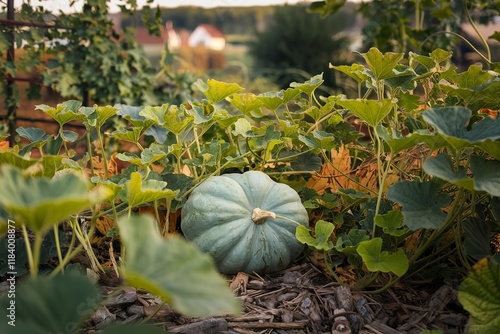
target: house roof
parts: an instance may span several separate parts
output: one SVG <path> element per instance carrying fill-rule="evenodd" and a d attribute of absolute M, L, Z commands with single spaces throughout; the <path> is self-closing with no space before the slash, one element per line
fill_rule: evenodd
<path fill-rule="evenodd" d="M 225 36 L 223 32 L 216 27 L 212 25 L 208 24 L 199 24 L 198 27 L 203 28 L 213 37 L 220 38 L 225 38 Z"/>
<path fill-rule="evenodd" d="M 148 45 L 161 45 L 165 43 L 164 37 L 162 36 L 150 35 L 147 28 L 145 27 L 136 27 L 136 31 L 135 34 L 136 40 L 139 44 Z M 163 31 L 162 34 L 163 36 Z"/>

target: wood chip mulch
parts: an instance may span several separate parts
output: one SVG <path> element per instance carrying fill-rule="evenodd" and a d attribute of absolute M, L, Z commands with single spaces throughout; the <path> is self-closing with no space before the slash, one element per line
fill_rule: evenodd
<path fill-rule="evenodd" d="M 255 333 L 284 334 L 324 333 L 339 334 L 349 333 L 372 334 L 392 334 L 401 333 L 418 334 L 427 329 L 441 330 L 445 333 L 463 333 L 468 316 L 457 301 L 457 290 L 447 285 L 433 289 L 428 286 L 418 286 L 418 291 L 410 285 L 392 288 L 381 294 L 354 291 L 333 281 L 311 263 L 304 263 L 275 274 L 262 276 L 241 274 L 231 278 L 231 287 L 243 305 L 243 314 L 239 316 L 213 317 L 200 319 L 183 316 L 174 312 L 158 298 L 143 291 L 132 288 L 120 289 L 103 286 L 103 294 L 108 297 L 108 302 L 94 313 L 91 319 L 87 322 L 85 333 L 95 333 L 113 323 L 134 323 L 148 318 L 149 322 L 163 328 L 166 332 L 191 334 L 206 333 L 251 334 Z"/>

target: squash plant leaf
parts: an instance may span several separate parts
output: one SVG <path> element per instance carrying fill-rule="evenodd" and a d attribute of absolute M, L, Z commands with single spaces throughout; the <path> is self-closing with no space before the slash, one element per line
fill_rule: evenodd
<path fill-rule="evenodd" d="M 201 253 L 194 244 L 189 243 L 175 236 L 164 241 L 156 230 L 154 220 L 146 215 L 118 220 L 119 233 L 127 251 L 122 272 L 129 285 L 148 290 L 153 294 L 159 296 L 171 305 L 176 311 L 189 316 L 205 316 L 229 314 L 238 314 L 240 310 L 239 302 L 232 294 L 225 281 L 216 270 L 212 258 L 207 254 Z"/>
<path fill-rule="evenodd" d="M 311 231 L 306 227 L 302 225 L 298 226 L 295 233 L 297 240 L 304 244 L 306 244 L 315 248 L 318 250 L 328 251 L 334 248 L 332 241 L 329 241 L 335 227 L 332 223 L 322 220 L 316 222 L 314 229 L 314 236 L 311 235 Z"/>
<path fill-rule="evenodd" d="M 333 135 L 327 132 L 319 130 L 313 130 L 312 135 L 298 135 L 299 140 L 305 144 L 312 149 L 322 149 L 328 151 L 338 146 Z"/>
<path fill-rule="evenodd" d="M 382 54 L 378 49 L 373 47 L 366 53 L 361 54 L 367 63 L 369 69 L 366 73 L 370 76 L 375 80 L 378 81 L 397 76 L 395 69 L 398 64 L 404 57 L 404 53 L 397 53 L 389 52 Z"/>
<path fill-rule="evenodd" d="M 205 123 L 211 121 L 215 113 L 215 109 L 213 105 L 205 105 L 197 103 L 193 103 L 188 105 L 182 105 L 182 106 L 187 114 L 193 117 L 193 122 L 197 125 Z"/>
<path fill-rule="evenodd" d="M 415 89 L 417 85 L 413 78 L 416 78 L 416 74 L 412 67 L 399 64 L 393 69 L 394 76 L 389 78 L 385 79 L 385 83 L 389 86 L 393 88 L 397 88 L 403 92 L 408 92 L 411 90 Z"/>
<path fill-rule="evenodd" d="M 72 121 L 79 120 L 85 120 L 85 115 L 78 113 L 74 107 L 75 105 L 70 101 L 65 102 L 57 105 L 56 108 L 52 107 L 43 104 L 35 106 L 35 110 L 40 110 L 47 114 L 57 121 L 61 127 L 65 124 Z M 71 106 L 70 108 L 67 106 Z"/>
<path fill-rule="evenodd" d="M 64 141 L 71 142 L 75 142 L 78 138 L 79 135 L 76 132 L 68 130 L 63 130 L 61 134 L 61 136 Z"/>
<path fill-rule="evenodd" d="M 487 160 L 481 157 L 477 156 L 472 156 L 470 160 L 471 165 L 470 166 L 471 170 L 474 174 L 474 179 L 475 189 L 478 191 L 484 191 L 488 193 L 493 196 L 500 197 L 500 161 L 494 160 Z"/>
<path fill-rule="evenodd" d="M 390 135 L 385 127 L 378 125 L 377 130 L 381 138 L 388 144 L 391 149 L 393 153 L 399 152 L 406 149 L 415 147 L 417 144 L 424 143 L 433 151 L 440 148 L 444 147 L 448 145 L 446 140 L 442 136 L 438 135 L 432 134 L 426 130 L 418 130 L 418 132 L 414 132 L 407 136 L 403 136 L 399 133 L 393 131 L 392 136 Z"/>
<path fill-rule="evenodd" d="M 133 126 L 138 127 L 143 127 L 147 128 L 152 125 L 154 121 L 143 116 L 139 113 L 145 108 L 142 106 L 132 106 L 120 104 L 116 104 L 114 107 L 118 109 L 116 114 L 131 122 Z M 83 108 L 79 109 L 82 111 Z"/>
<path fill-rule="evenodd" d="M 348 76 L 352 78 L 359 84 L 368 80 L 369 76 L 365 73 L 365 67 L 359 64 L 353 63 L 355 64 L 349 65 L 351 66 L 344 65 L 334 66 L 331 64 L 329 64 L 329 67 L 344 73 L 348 75 Z"/>
<path fill-rule="evenodd" d="M 346 235 L 342 235 L 338 237 L 335 245 L 335 249 L 340 252 L 345 253 L 352 254 L 356 254 L 356 249 L 359 244 L 363 241 L 370 240 L 370 236 L 368 236 L 366 230 L 356 229 L 351 229 Z"/>
<path fill-rule="evenodd" d="M 179 107 L 173 105 L 168 108 L 168 112 L 164 115 L 165 119 L 164 127 L 169 131 L 177 135 L 179 134 L 193 122 L 193 117 L 189 116 L 189 117 L 185 114 L 180 112 Z"/>
<path fill-rule="evenodd" d="M 463 305 L 464 309 L 470 313 L 470 317 L 466 327 L 466 332 L 473 334 L 497 334 L 500 327 L 500 265 L 489 258 L 484 258 L 475 265 L 473 267 L 459 287 L 458 298 L 459 302 Z"/>
<path fill-rule="evenodd" d="M 295 88 L 311 97 L 312 92 L 317 88 L 324 82 L 322 74 L 319 74 L 312 77 L 308 80 L 302 83 L 292 82 L 290 85 L 291 88 Z"/>
<path fill-rule="evenodd" d="M 377 225 L 383 228 L 384 233 L 389 235 L 396 236 L 400 236 L 406 234 L 409 230 L 403 226 L 403 214 L 399 211 L 390 211 L 386 214 L 379 214 L 374 218 L 376 225 Z"/>
<path fill-rule="evenodd" d="M 378 237 L 369 240 L 360 242 L 357 248 L 357 252 L 362 258 L 366 266 L 371 272 L 375 272 L 379 271 L 384 272 L 391 272 L 399 276 L 405 274 L 409 267 L 409 261 L 404 251 L 400 248 L 395 252 L 382 251 L 382 239 Z"/>
<path fill-rule="evenodd" d="M 404 181 L 400 181 L 391 186 L 387 192 L 387 198 L 394 202 L 402 205 L 402 211 L 404 218 L 404 223 L 412 230 L 423 228 L 438 228 L 445 222 L 446 214 L 440 209 L 449 205 L 451 201 L 451 197 L 446 194 L 439 194 L 438 191 L 440 187 L 437 183 L 432 182 Z"/>
<path fill-rule="evenodd" d="M 223 100 L 227 97 L 233 94 L 242 92 L 245 89 L 234 83 L 228 83 L 217 81 L 218 80 L 209 79 L 206 83 L 199 79 L 194 85 L 207 97 L 210 103 L 215 104 Z"/>
<path fill-rule="evenodd" d="M 112 137 L 116 139 L 121 140 L 127 141 L 132 143 L 136 143 L 139 142 L 140 138 L 144 132 L 145 128 L 141 126 L 137 127 L 133 127 L 128 129 L 126 128 L 113 131 L 110 135 Z"/>
<path fill-rule="evenodd" d="M 500 88 L 500 78 L 488 71 L 482 70 L 482 67 L 477 65 L 471 65 L 467 71 L 451 76 L 452 84 L 444 83 L 439 84 L 439 88 L 448 93 L 449 97 L 458 97 L 461 103 L 462 104 L 475 111 L 481 108 L 485 108 L 496 109 L 500 108 L 500 103 L 498 100 L 498 92 Z"/>
<path fill-rule="evenodd" d="M 2 186 L 0 189 L 0 205 L 21 223 L 25 224 L 36 232 L 44 232 L 54 225 L 67 218 L 72 214 L 84 209 L 100 201 L 108 196 L 107 192 L 104 188 L 88 193 L 87 186 L 85 180 L 81 177 L 72 173 L 67 173 L 51 179 L 45 178 L 31 178 L 25 179 L 19 170 L 10 166 L 3 166 L 0 170 L 0 179 Z"/>
<path fill-rule="evenodd" d="M 95 110 L 95 112 L 97 115 L 96 122 L 96 126 L 97 128 L 101 128 L 107 120 L 117 114 L 118 110 L 117 108 L 110 106 L 97 106 Z"/>
<path fill-rule="evenodd" d="M 393 101 L 389 99 L 385 99 L 381 101 L 374 100 L 360 99 L 354 100 L 341 100 L 337 101 L 337 104 L 353 113 L 356 116 L 361 119 L 369 125 L 375 127 L 390 113 L 393 107 Z"/>
<path fill-rule="evenodd" d="M 226 100 L 240 110 L 243 114 L 247 116 L 251 116 L 251 112 L 255 110 L 260 108 L 263 104 L 261 100 L 253 93 L 242 93 L 238 94 L 234 94 L 226 98 Z"/>
<path fill-rule="evenodd" d="M 145 106 L 139 113 L 139 115 L 143 116 L 147 119 L 151 120 L 156 124 L 163 126 L 165 123 L 166 114 L 168 111 L 168 104 L 165 104 L 161 106 Z"/>
<path fill-rule="evenodd" d="M 277 109 L 283 102 L 283 96 L 281 92 L 267 92 L 260 94 L 257 96 L 259 100 L 262 104 L 265 107 L 273 111 Z"/>
<path fill-rule="evenodd" d="M 12 151 L 7 151 L 3 152 L 0 152 L 0 166 L 5 164 L 13 166 L 25 171 L 29 170 L 28 174 L 35 176 L 41 176 L 52 177 L 55 173 L 57 171 L 62 168 L 63 164 L 62 161 L 64 156 L 51 155 L 47 155 L 38 159 L 31 159 L 23 157 L 19 155 Z"/>
<path fill-rule="evenodd" d="M 132 172 L 130 180 L 126 184 L 127 199 L 130 207 L 133 207 L 160 199 L 164 198 L 169 199 L 174 199 L 179 191 L 174 191 L 169 189 L 165 189 L 167 183 L 163 181 L 151 180 L 143 181 L 141 176 L 139 172 Z"/>
<path fill-rule="evenodd" d="M 40 276 L 35 279 L 30 278 L 19 285 L 15 299 L 15 328 L 8 324 L 8 320 L 4 319 L 0 324 L 0 332 L 5 333 L 32 333 L 36 334 L 77 332 L 80 324 L 95 311 L 101 295 L 97 287 L 86 277 L 71 273 L 63 275 L 58 275 L 54 277 Z M 3 310 L 8 309 L 12 300 L 5 295 L 0 304 Z"/>
<path fill-rule="evenodd" d="M 466 219 L 462 224 L 464 231 L 464 245 L 465 253 L 469 256 L 473 257 L 478 260 L 491 255 L 490 239 L 491 237 L 491 227 L 488 222 L 486 222 L 476 217 L 471 217 Z"/>
<path fill-rule="evenodd" d="M 297 156 L 292 162 L 291 160 L 290 166 L 293 171 L 311 171 L 320 172 L 322 165 L 322 159 L 316 154 L 309 152 Z"/>
<path fill-rule="evenodd" d="M 147 128 L 147 130 L 143 133 L 146 135 L 152 136 L 156 142 L 157 143 L 161 144 L 165 142 L 167 138 L 168 132 L 168 130 L 154 123 L 151 127 Z"/>
<path fill-rule="evenodd" d="M 423 118 L 437 130 L 440 134 L 444 135 L 447 141 L 456 149 L 461 149 L 471 144 L 485 141 L 489 139 L 494 140 L 500 139 L 500 119 L 495 120 L 490 117 L 487 117 L 471 126 L 469 132 L 466 127 L 471 117 L 472 113 L 470 109 L 458 106 L 452 107 L 432 108 L 422 113 Z"/>
<path fill-rule="evenodd" d="M 463 166 L 459 166 L 456 170 L 451 159 L 451 157 L 447 154 L 441 153 L 436 156 L 426 159 L 423 165 L 424 171 L 429 175 L 437 177 L 454 184 L 465 188 L 469 190 L 474 190 L 474 180 L 467 177 L 465 168 Z"/>
<path fill-rule="evenodd" d="M 43 129 L 31 127 L 27 128 L 21 126 L 16 129 L 16 131 L 19 136 L 25 138 L 31 142 L 29 143 L 34 143 L 36 147 L 37 146 L 43 146 L 51 136 L 52 135 L 47 135 Z"/>
<path fill-rule="evenodd" d="M 146 167 L 159 160 L 166 156 L 166 153 L 154 147 L 148 147 L 141 152 L 140 157 L 135 154 L 127 152 L 123 153 L 119 153 L 115 156 L 118 160 L 129 162 L 142 167 Z"/>

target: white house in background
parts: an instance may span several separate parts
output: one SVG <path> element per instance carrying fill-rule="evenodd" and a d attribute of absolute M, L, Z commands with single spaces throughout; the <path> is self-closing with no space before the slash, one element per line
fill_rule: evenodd
<path fill-rule="evenodd" d="M 191 34 L 188 40 L 188 44 L 190 47 L 203 46 L 209 49 L 218 50 L 224 50 L 226 42 L 224 34 L 219 29 L 212 25 L 206 24 L 199 24 L 196 28 Z"/>

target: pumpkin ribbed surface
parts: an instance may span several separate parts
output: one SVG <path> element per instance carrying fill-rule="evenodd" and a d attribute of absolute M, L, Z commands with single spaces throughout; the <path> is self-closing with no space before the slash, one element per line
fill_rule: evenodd
<path fill-rule="evenodd" d="M 275 182 L 265 173 L 253 171 L 240 174 L 227 174 L 209 178 L 198 186 L 192 193 L 182 209 L 181 228 L 186 239 L 197 245 L 201 251 L 211 254 L 220 272 L 230 274 L 245 272 L 269 273 L 283 269 L 303 251 L 303 245 L 295 237 L 296 224 L 280 217 L 287 218 L 308 227 L 308 215 L 297 193 L 287 185 Z M 276 218 L 269 217 L 256 222 L 251 219 L 255 208 L 274 213 Z"/>

